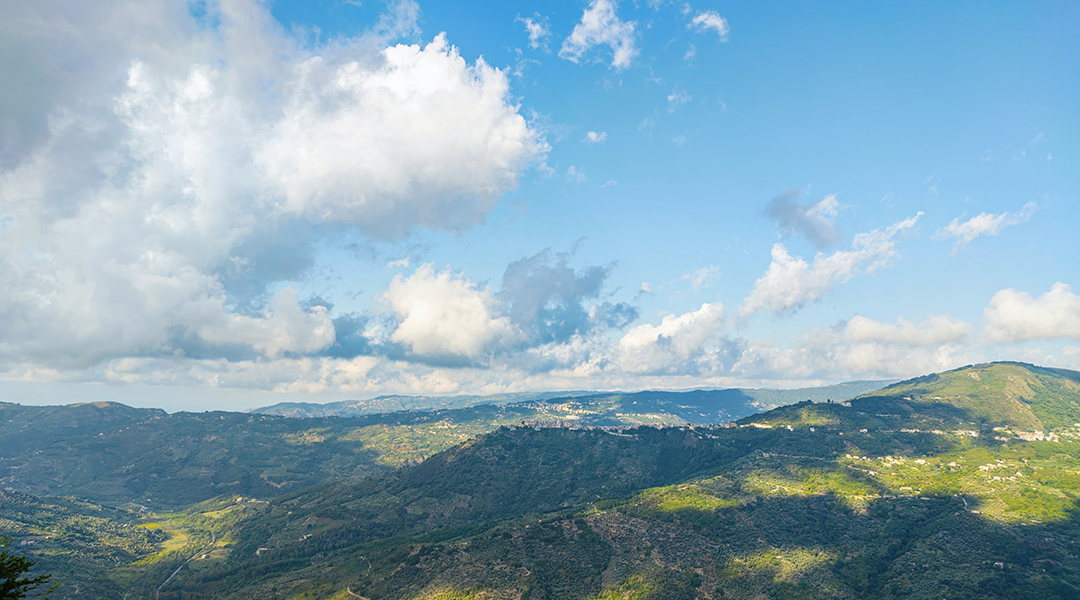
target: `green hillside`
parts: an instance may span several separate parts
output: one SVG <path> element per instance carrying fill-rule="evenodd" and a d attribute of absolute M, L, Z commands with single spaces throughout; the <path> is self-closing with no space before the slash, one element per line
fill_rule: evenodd
<path fill-rule="evenodd" d="M 1080 372 L 1040 367 L 1022 363 L 1001 362 L 970 366 L 938 374 L 933 374 L 894 384 L 864 396 L 902 398 L 921 404 L 941 404 L 955 407 L 970 420 L 980 424 L 1011 427 L 1026 431 L 1040 431 L 1080 425 Z"/>
<path fill-rule="evenodd" d="M 1027 598 L 1075 598 L 1080 591 L 1079 460 L 1077 443 L 987 441 L 965 435 L 922 433 L 861 433 L 838 422 L 836 429 L 746 427 L 716 430 L 639 428 L 622 437 L 599 431 L 503 429 L 404 470 L 357 483 L 324 486 L 279 498 L 253 509 L 220 532 L 231 540 L 228 556 L 190 568 L 161 591 L 161 598 L 447 598 Z"/>
<path fill-rule="evenodd" d="M 117 566 L 129 564 L 157 552 L 160 545 L 166 542 L 168 537 L 161 528 L 146 527 L 139 512 L 100 505 L 72 498 L 41 499 L 30 495 L 0 490 L 0 531 L 13 540 L 15 550 L 31 553 L 36 564 L 30 574 L 51 573 L 53 580 L 71 584 L 61 588 L 56 597 L 70 597 L 78 589 L 80 597 L 101 598 L 122 596 L 122 588 L 108 573 Z"/>
<path fill-rule="evenodd" d="M 267 498 L 328 481 L 356 479 L 418 461 L 504 424 L 544 415 L 536 409 L 513 409 L 492 405 L 447 411 L 405 412 L 349 418 L 294 419 L 274 416 L 224 412 L 168 414 L 161 410 L 137 409 L 113 403 L 37 407 L 0 403 L 0 488 L 41 495 L 75 495 L 101 502 L 123 503 L 134 502 L 156 509 L 174 509 L 229 493 Z"/>
<path fill-rule="evenodd" d="M 180 456 L 205 456 L 203 464 L 225 469 L 208 436 L 233 436 L 238 469 L 284 464 L 323 483 L 252 497 L 231 492 L 169 511 L 131 504 L 114 508 L 89 503 L 8 493 L 0 503 L 0 519 L 42 536 L 50 519 L 82 523 L 51 549 L 84 548 L 67 562 L 49 562 L 64 587 L 57 598 L 113 598 L 120 589 L 128 599 L 520 599 L 1007 598 L 1074 599 L 1080 594 L 1080 427 L 1068 424 L 1077 379 L 1074 372 L 997 362 L 911 380 L 844 402 L 799 402 L 745 418 L 732 427 L 626 426 L 628 418 L 687 420 L 689 410 L 722 410 L 688 394 L 655 392 L 346 419 L 305 419 L 214 413 L 175 416 L 115 406 L 75 407 L 82 417 L 68 424 L 83 437 L 53 433 L 43 443 L 55 462 L 64 452 L 85 454 L 66 477 L 77 480 L 108 452 L 130 451 L 119 436 L 97 449 L 101 422 L 123 431 L 127 418 L 143 419 L 135 437 L 153 436 L 158 448 L 128 470 L 156 469 L 159 493 L 184 497 L 193 480 Z M 7 404 L 0 409 L 0 444 L 19 450 L 40 423 Z M 366 477 L 340 475 L 351 457 L 365 454 L 377 467 Z M 101 494 L 108 485 L 130 485 L 112 470 L 103 480 L 85 476 L 86 490 Z M 427 460 L 376 462 L 423 446 Z M 44 558 L 51 547 L 34 545 L 28 552 Z M 52 428 L 68 414 L 56 408 Z"/>
<path fill-rule="evenodd" d="M 418 461 L 500 426 L 528 421 L 577 423 L 583 425 L 620 425 L 726 421 L 804 397 L 853 394 L 883 385 L 877 382 L 858 382 L 808 390 L 733 390 L 678 392 L 648 392 L 528 401 L 505 405 L 487 404 L 457 409 L 409 411 L 344 418 L 326 417 L 295 419 L 269 415 L 222 412 L 169 414 L 161 410 L 133 408 L 108 402 L 42 407 L 0 403 L 0 487 L 33 494 L 82 496 L 98 502 L 135 502 L 158 508 L 178 508 L 228 493 L 260 497 L 274 496 L 324 482 L 355 479 Z"/>

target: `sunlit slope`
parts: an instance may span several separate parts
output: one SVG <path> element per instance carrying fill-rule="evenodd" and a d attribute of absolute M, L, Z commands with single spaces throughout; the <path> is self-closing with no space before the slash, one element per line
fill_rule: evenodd
<path fill-rule="evenodd" d="M 981 424 L 1004 426 L 1030 431 L 1070 427 L 1080 422 L 1080 372 L 1042 367 L 1017 362 L 999 362 L 975 365 L 905 381 L 865 394 L 863 398 L 884 397 L 910 399 L 917 409 L 922 406 L 948 405 L 960 410 L 971 420 Z"/>
<path fill-rule="evenodd" d="M 1017 363 L 991 363 L 968 367 L 900 382 L 842 403 L 799 403 L 749 417 L 744 422 L 773 426 L 817 426 L 878 431 L 920 430 L 924 431 L 967 430 L 989 434 L 993 428 L 1006 437 L 1017 435 L 1030 437 L 1038 432 L 1077 433 L 1080 424 L 1080 373 Z"/>
<path fill-rule="evenodd" d="M 166 540 L 166 533 L 159 527 L 149 527 L 138 511 L 99 505 L 71 498 L 56 498 L 44 499 L 29 495 L 0 490 L 0 526 L 3 535 L 12 537 L 17 552 L 30 554 L 36 564 L 30 575 L 51 574 L 53 581 L 64 585 L 61 592 L 51 596 L 55 598 L 72 598 L 77 587 L 80 598 L 122 598 L 124 590 L 110 575 L 110 569 L 133 562 L 156 551 L 157 547 Z"/>

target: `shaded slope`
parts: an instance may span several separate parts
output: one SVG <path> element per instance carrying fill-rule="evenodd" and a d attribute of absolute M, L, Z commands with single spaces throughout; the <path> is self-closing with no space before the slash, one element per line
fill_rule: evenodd
<path fill-rule="evenodd" d="M 346 419 L 333 418 L 304 420 L 226 412 L 168 414 L 160 410 L 136 409 L 109 402 L 61 407 L 39 407 L 0 403 L 0 487 L 38 494 L 77 495 L 101 502 L 136 502 L 155 507 L 179 507 L 227 493 L 267 497 L 328 481 L 359 478 L 422 458 L 456 444 L 486 429 L 462 429 L 437 412 L 388 414 Z M 466 409 L 468 420 L 479 423 L 518 418 L 516 414 L 507 416 L 496 406 Z"/>

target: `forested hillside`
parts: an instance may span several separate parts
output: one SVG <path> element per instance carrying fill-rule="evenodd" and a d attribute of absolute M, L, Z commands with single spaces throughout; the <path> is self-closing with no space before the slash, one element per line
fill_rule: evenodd
<path fill-rule="evenodd" d="M 99 502 L 135 502 L 159 508 L 177 508 L 229 493 L 260 497 L 275 496 L 322 482 L 355 479 L 415 462 L 501 426 L 528 421 L 577 423 L 583 425 L 620 425 L 725 421 L 806 397 L 845 396 L 884 385 L 876 382 L 859 382 L 823 388 L 784 391 L 751 389 L 765 400 L 756 400 L 741 390 L 660 392 L 538 400 L 508 404 L 484 404 L 465 408 L 409 411 L 349 417 L 315 417 L 301 420 L 269 415 L 222 412 L 169 414 L 157 409 L 137 409 L 109 402 L 42 407 L 0 403 L 0 488 L 42 495 L 78 495 Z"/>
<path fill-rule="evenodd" d="M 511 422 L 422 460 L 357 479 L 327 482 L 263 497 L 229 493 L 168 511 L 136 504 L 105 506 L 83 501 L 36 498 L 11 492 L 0 497 L 0 512 L 67 585 L 56 598 L 112 598 L 119 589 L 128 597 L 194 600 L 211 598 L 406 599 L 502 598 L 610 600 L 617 598 L 1080 598 L 1080 426 L 1053 417 L 1071 414 L 1076 373 L 1008 363 L 976 366 L 902 383 L 846 402 L 804 402 L 749 417 L 731 426 L 661 426 L 588 425 L 580 403 L 546 411 L 579 415 L 577 419 L 533 420 L 525 427 L 510 407 L 467 408 Z M 264 450 L 270 455 L 327 442 L 298 443 L 293 424 L 321 425 L 340 450 L 327 464 L 341 466 L 348 434 L 332 428 L 348 419 L 313 420 L 209 413 L 187 425 L 206 436 L 218 431 L 243 431 L 264 419 L 290 442 Z M 181 489 L 191 480 L 174 468 L 161 489 Z M 402 427 L 400 414 L 376 417 L 366 427 Z M 132 409 L 98 406 L 113 427 Z M 49 519 L 71 523 L 46 542 Z M 151 424 L 168 418 L 160 413 L 135 413 Z M 658 394 L 651 406 L 670 400 Z"/>

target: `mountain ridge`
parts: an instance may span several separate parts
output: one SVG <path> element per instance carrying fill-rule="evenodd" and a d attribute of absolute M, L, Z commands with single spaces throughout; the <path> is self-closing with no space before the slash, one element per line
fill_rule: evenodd
<path fill-rule="evenodd" d="M 406 410 L 443 410 L 488 404 L 519 405 L 557 400 L 584 402 L 604 398 L 667 395 L 731 396 L 748 398 L 745 403 L 751 406 L 773 407 L 809 398 L 821 400 L 834 396 L 839 399 L 848 399 L 866 391 L 888 385 L 896 380 L 858 380 L 825 386 L 785 389 L 759 388 L 695 388 L 683 390 L 669 390 L 653 389 L 634 392 L 575 391 L 557 392 L 527 392 L 477 396 L 471 395 L 440 397 L 392 395 L 381 396 L 367 400 L 349 400 L 322 404 L 289 402 L 251 409 L 245 412 L 257 414 L 270 414 L 302 418 L 334 416 L 345 417 Z"/>

